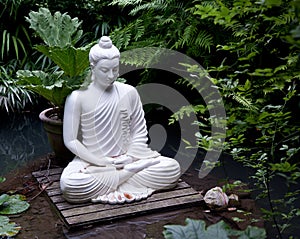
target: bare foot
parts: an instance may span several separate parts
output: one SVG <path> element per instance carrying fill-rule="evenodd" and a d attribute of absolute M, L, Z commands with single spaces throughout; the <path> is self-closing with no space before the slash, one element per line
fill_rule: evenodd
<path fill-rule="evenodd" d="M 91 202 L 96 203 L 108 203 L 108 195 L 102 195 L 100 196 L 95 197 L 97 198 L 93 198 L 92 197 Z"/>
<path fill-rule="evenodd" d="M 116 192 L 112 192 L 106 195 L 102 195 L 92 199 L 90 200 L 94 203 L 102 203 L 117 204 L 121 204 L 125 202 L 131 202 L 135 200 L 135 196 L 133 194 L 129 193 L 123 193 L 115 191 Z"/>
<path fill-rule="evenodd" d="M 112 192 L 106 195 L 102 195 L 92 199 L 90 200 L 94 203 L 99 203 L 118 204 L 122 204 L 125 202 L 129 203 L 135 201 L 139 201 L 143 199 L 145 199 L 151 195 L 151 192 L 147 193 L 127 193 L 125 192 L 123 193 L 115 191 L 116 192 Z"/>
<path fill-rule="evenodd" d="M 136 201 L 140 201 L 140 200 L 148 198 L 150 195 L 147 193 L 136 193 L 135 195 L 135 199 Z"/>

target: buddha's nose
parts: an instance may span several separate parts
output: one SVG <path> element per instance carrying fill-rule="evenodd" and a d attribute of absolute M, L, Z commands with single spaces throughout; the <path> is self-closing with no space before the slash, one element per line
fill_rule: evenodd
<path fill-rule="evenodd" d="M 111 79 L 115 78 L 114 77 L 112 70 L 109 70 L 108 74 L 108 78 Z"/>

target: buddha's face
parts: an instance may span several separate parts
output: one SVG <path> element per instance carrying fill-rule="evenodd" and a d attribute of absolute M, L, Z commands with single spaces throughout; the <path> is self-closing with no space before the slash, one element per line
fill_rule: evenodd
<path fill-rule="evenodd" d="M 117 78 L 119 74 L 119 58 L 115 58 L 111 59 L 102 59 L 98 61 L 96 65 L 93 69 L 93 79 L 97 85 L 98 84 L 101 88 L 105 89 L 113 84 Z"/>

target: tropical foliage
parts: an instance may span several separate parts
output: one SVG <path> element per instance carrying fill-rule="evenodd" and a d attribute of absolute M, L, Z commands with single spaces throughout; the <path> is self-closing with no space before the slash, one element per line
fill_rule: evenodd
<path fill-rule="evenodd" d="M 299 138 L 299 121 L 295 120 L 295 116 L 299 110 L 299 92 L 299 50 L 286 40 L 293 39 L 291 33 L 299 23 L 294 6 L 291 1 L 268 1 L 264 2 L 236 1 L 226 4 L 217 1 L 206 5 L 196 5 L 194 14 L 222 28 L 225 35 L 233 36 L 217 46 L 219 51 L 223 52 L 224 56 L 220 65 L 208 68 L 211 75 L 211 79 L 219 88 L 224 99 L 227 115 L 227 143 L 224 150 L 231 153 L 235 159 L 241 162 L 246 166 L 255 170 L 252 177 L 255 181 L 255 185 L 260 191 L 257 198 L 266 198 L 269 202 L 269 210 L 263 209 L 266 219 L 272 220 L 280 238 L 290 224 L 291 219 L 300 214 L 300 210 L 294 207 L 294 203 L 299 194 L 299 190 L 293 190 L 290 186 L 299 180 Z M 283 177 L 291 191 L 285 194 L 284 198 L 274 198 L 271 185 L 274 179 L 279 176 Z M 199 147 L 209 145 L 200 133 L 199 138 Z"/>
<path fill-rule="evenodd" d="M 33 103 L 33 96 L 32 92 L 25 90 L 21 87 L 16 84 L 14 80 L 15 74 L 16 69 L 15 69 L 12 64 L 10 68 L 8 67 L 0 66 L 0 108 L 4 109 L 7 112 L 21 111 L 22 110 L 26 107 L 26 105 Z"/>
<path fill-rule="evenodd" d="M 18 79 L 17 84 L 35 92 L 50 101 L 55 106 L 63 108 L 65 99 L 73 90 L 80 87 L 87 75 L 87 69 L 89 65 L 88 58 L 89 46 L 76 48 L 74 45 L 78 42 L 83 32 L 79 29 L 81 22 L 76 18 L 71 18 L 68 14 L 57 12 L 52 15 L 48 8 L 40 8 L 38 12 L 31 11 L 30 16 L 26 18 L 30 25 L 44 42 L 44 45 L 37 45 L 35 48 L 53 61 L 57 65 L 48 71 L 38 70 L 31 71 L 27 70 L 19 70 L 17 73 Z"/>
<path fill-rule="evenodd" d="M 296 116 L 299 112 L 299 19 L 297 14 L 299 10 L 299 1 L 280 0 L 258 1 L 243 0 L 227 1 L 188 1 L 184 2 L 172 0 L 164 1 L 140 1 L 116 0 L 112 3 L 130 10 L 129 14 L 137 18 L 122 29 L 116 29 L 112 34 L 119 47 L 128 49 L 132 47 L 161 46 L 184 52 L 198 61 L 205 68 L 206 73 L 192 65 L 187 65 L 187 71 L 201 79 L 202 75 L 209 73 L 209 79 L 218 89 L 222 97 L 226 111 L 227 133 L 223 151 L 231 155 L 245 166 L 255 171 L 252 177 L 256 191 L 258 195 L 257 199 L 266 199 L 269 203 L 269 207 L 262 209 L 266 219 L 272 222 L 277 231 L 278 237 L 282 238 L 292 220 L 300 214 L 294 203 L 299 196 L 299 190 L 294 190 L 293 185 L 299 181 L 299 131 L 300 124 Z M 199 122 L 200 132 L 195 132 L 199 144 L 194 146 L 206 150 L 213 150 L 214 145 L 219 143 L 218 138 L 211 137 L 211 123 L 214 119 L 207 110 L 210 106 L 201 104 L 185 107 L 173 115 L 173 121 L 193 111 L 199 115 Z M 272 184 L 277 177 L 285 179 L 289 189 L 283 198 L 274 198 Z M 189 85 L 190 81 L 182 79 L 177 83 Z M 199 87 L 199 82 L 195 81 L 194 88 Z M 204 85 L 201 90 L 206 90 Z M 194 99 L 195 104 L 199 99 Z"/>
<path fill-rule="evenodd" d="M 125 20 L 121 15 L 117 7 L 109 6 L 110 1 L 85 1 L 77 0 L 73 1 L 49 0 L 38 1 L 20 0 L 0 0 L 0 30 L 1 34 L 0 45 L 0 62 L 3 68 L 1 71 L 5 72 L 5 77 L 5 81 L 1 80 L 0 85 L 2 89 L 0 97 L 1 101 L 0 108 L 9 113 L 24 110 L 24 107 L 32 107 L 32 103 L 33 98 L 38 99 L 37 95 L 30 94 L 30 90 L 16 86 L 13 82 L 16 78 L 16 71 L 19 69 L 27 69 L 31 71 L 45 69 L 53 66 L 47 57 L 32 46 L 41 44 L 41 38 L 37 38 L 35 33 L 32 33 L 25 18 L 32 11 L 36 11 L 42 7 L 47 7 L 52 12 L 60 11 L 61 12 L 68 12 L 70 16 L 86 20 L 82 24 L 86 33 L 80 37 L 80 41 L 76 44 L 86 45 L 104 34 L 107 34 L 114 25 L 120 26 Z M 24 101 L 19 105 L 19 98 L 14 94 L 9 92 L 18 92 L 18 96 Z M 11 72 L 12 67 L 16 70 Z"/>
<path fill-rule="evenodd" d="M 224 239 L 228 239 L 233 237 L 239 239 L 247 238 L 248 239 L 266 239 L 266 233 L 264 229 L 256 227 L 248 226 L 245 230 L 241 231 L 233 229 L 223 221 L 220 221 L 217 223 L 206 227 L 205 221 L 186 218 L 186 225 L 183 226 L 179 225 L 165 225 L 163 233 L 165 239 L 189 239 L 194 238 L 209 239 L 213 238 Z"/>
<path fill-rule="evenodd" d="M 30 206 L 30 204 L 25 200 L 26 198 L 22 195 L 18 194 L 12 195 L 5 194 L 1 194 L 0 197 L 0 237 L 3 238 L 15 236 L 17 234 L 18 234 L 21 229 L 22 228 L 15 223 L 10 221 L 8 216 L 4 216 L 2 215 L 7 215 L 18 214 L 27 210 Z M 0 183 L 4 181 L 6 179 L 1 177 L 0 179 Z"/>
<path fill-rule="evenodd" d="M 293 218 L 300 215 L 299 209 L 294 206 L 300 192 L 295 185 L 299 180 L 299 151 L 300 123 L 297 117 L 300 113 L 299 76 L 300 25 L 299 20 L 300 0 L 268 0 L 264 1 L 242 0 L 221 1 L 217 0 L 199 1 L 158 0 L 150 1 L 145 0 L 79 1 L 44 0 L 38 3 L 21 0 L 2 0 L 0 6 L 5 6 L 0 16 L 2 20 L 9 15 L 15 29 L 9 28 L 5 21 L 1 21 L 0 26 L 2 33 L 1 61 L 8 60 L 10 64 L 6 64 L 1 68 L 0 87 L 1 107 L 7 110 L 25 105 L 31 101 L 31 94 L 14 84 L 15 75 L 11 67 L 12 59 L 17 59 L 28 68 L 24 71 L 19 71 L 20 81 L 29 89 L 43 95 L 54 104 L 61 105 L 66 94 L 79 85 L 85 75 L 86 63 L 79 60 L 87 54 L 88 46 L 80 47 L 95 40 L 104 34 L 109 34 L 121 51 L 152 46 L 173 49 L 188 55 L 204 66 L 205 73 L 193 65 L 185 65 L 186 71 L 200 78 L 205 74 L 210 82 L 219 90 L 226 110 L 226 142 L 223 146 L 224 152 L 231 155 L 234 159 L 253 170 L 252 177 L 259 201 L 264 199 L 269 202 L 269 206 L 263 210 L 266 219 L 272 222 L 277 231 L 277 237 L 282 238 L 287 234 Z M 200 131 L 195 133 L 199 144 L 189 146 L 211 151 L 219 139 L 211 136 L 211 124 L 214 119 L 207 110 L 210 106 L 198 102 L 200 97 L 196 97 L 191 100 L 193 106 L 186 106 L 173 115 L 172 122 L 193 112 L 198 113 Z M 53 20 L 46 9 L 38 15 L 27 18 L 33 29 L 40 38 L 28 38 L 30 30 L 25 27 L 25 19 L 20 20 L 19 8 L 24 5 L 29 6 L 23 11 L 35 10 L 34 8 L 46 7 L 52 11 L 68 12 L 72 27 L 61 35 L 63 20 L 59 24 Z M 144 52 L 142 57 L 129 56 L 121 59 L 124 64 L 143 65 L 157 52 Z M 283 198 L 274 197 L 272 185 L 277 177 L 284 179 L 289 189 Z M 192 86 L 187 80 L 170 77 L 168 84 L 194 88 L 199 86 L 196 79 Z M 53 25 L 53 30 L 44 32 L 37 30 L 38 24 Z M 61 61 L 60 49 L 64 48 L 68 54 L 68 58 Z M 152 80 L 148 70 L 141 79 L 148 82 Z M 33 39 L 38 43 L 35 49 L 31 49 Z M 74 29 L 78 26 L 85 30 L 85 34 Z M 35 65 L 26 56 L 33 56 Z M 75 17 L 79 17 L 83 22 L 79 22 Z M 59 98 L 53 97 L 54 92 Z M 67 15 L 60 15 L 63 19 Z M 74 68 L 73 63 L 79 66 Z M 37 54 L 35 50 L 44 56 Z"/>
<path fill-rule="evenodd" d="M 1 23 L 0 21 L 1 42 L 0 61 L 7 61 L 12 59 L 16 59 L 24 62 L 28 54 L 28 50 L 27 46 L 31 44 L 31 40 L 29 35 L 28 30 L 24 23 L 23 19 L 21 19 L 24 15 L 20 13 L 30 6 L 30 1 L 14 0 L 0 0 L 0 8 L 1 10 L 0 15 Z"/>
<path fill-rule="evenodd" d="M 25 65 L 31 50 L 31 41 L 30 34 L 27 27 L 24 23 L 24 16 L 22 13 L 32 6 L 32 2 L 23 0 L 0 0 L 0 31 L 1 35 L 0 42 L 0 62 L 1 66 L 0 73 L 0 109 L 8 112 L 18 112 L 23 110 L 28 105 L 32 104 L 32 98 L 33 96 L 30 92 L 19 87 L 13 82 L 16 77 L 15 73 L 18 67 Z"/>

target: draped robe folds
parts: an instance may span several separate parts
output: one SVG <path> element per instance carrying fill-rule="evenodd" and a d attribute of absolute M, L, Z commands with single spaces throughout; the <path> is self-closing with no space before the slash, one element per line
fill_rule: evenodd
<path fill-rule="evenodd" d="M 88 201 L 100 195 L 104 195 L 115 191 L 133 193 L 143 193 L 150 194 L 156 190 L 163 189 L 175 186 L 180 174 L 180 166 L 176 160 L 162 156 L 157 152 L 150 149 L 147 144 L 147 129 L 141 102 L 138 93 L 134 87 L 123 83 L 115 82 L 112 89 L 108 92 L 104 92 L 99 99 L 96 108 L 87 112 L 82 110 L 81 114 L 78 138 L 87 149 L 99 158 L 107 156 L 113 159 L 118 156 L 123 155 L 127 155 L 132 157 L 136 160 L 160 159 L 160 163 L 148 167 L 132 175 L 126 182 L 119 183 L 119 174 L 121 169 L 117 169 L 111 164 L 105 165 L 104 167 L 92 165 L 84 160 L 77 156 L 68 165 L 64 170 L 61 177 L 60 183 L 63 194 L 66 200 L 77 203 Z M 79 90 L 71 94 L 80 94 Z"/>

